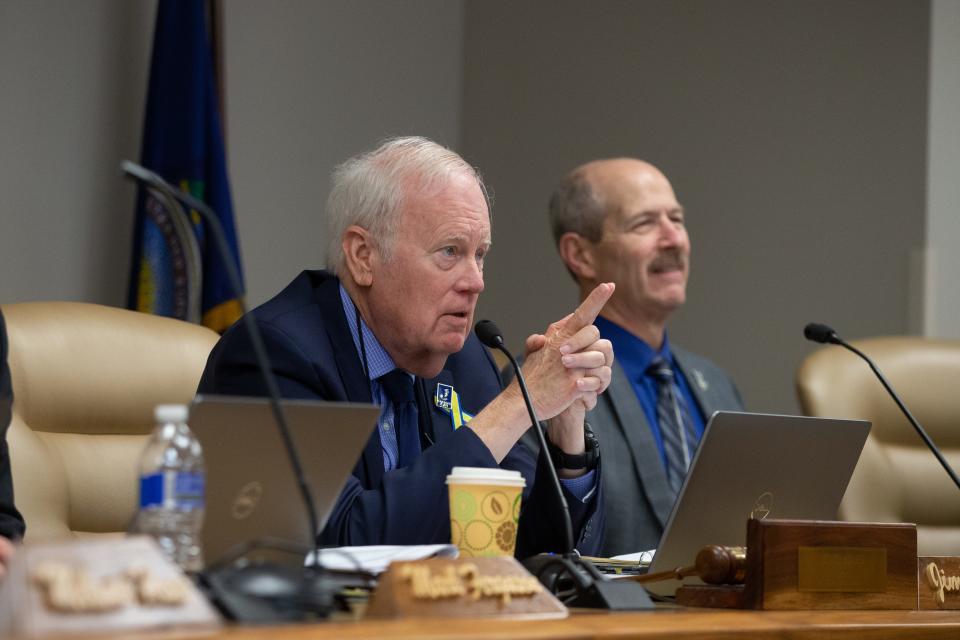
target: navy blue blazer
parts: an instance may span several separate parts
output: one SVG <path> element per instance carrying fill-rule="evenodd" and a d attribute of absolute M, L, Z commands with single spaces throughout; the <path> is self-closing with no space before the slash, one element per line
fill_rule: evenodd
<path fill-rule="evenodd" d="M 449 508 L 445 478 L 454 466 L 495 467 L 497 462 L 478 436 L 469 428 L 452 429 L 450 418 L 431 402 L 438 383 L 448 384 L 458 392 L 464 410 L 475 415 L 502 390 L 500 378 L 492 357 L 471 333 L 461 351 L 449 357 L 442 372 L 435 379 L 415 379 L 424 453 L 410 466 L 385 473 L 379 433 L 375 428 L 320 536 L 323 545 L 409 544 L 446 543 L 450 541 Z M 274 298 L 252 311 L 262 334 L 282 397 L 334 401 L 371 402 L 370 388 L 341 305 L 338 278 L 325 271 L 304 271 Z M 520 559 L 541 551 L 563 551 L 562 526 L 547 477 L 546 460 L 541 460 L 526 446 L 518 442 L 499 466 L 520 471 L 527 481 L 519 525 L 516 554 Z M 240 321 L 226 332 L 210 355 L 197 392 L 233 395 L 264 395 L 264 389 L 246 329 Z M 603 511 L 597 507 L 602 496 L 598 495 L 586 504 L 567 494 L 580 552 L 592 555 L 600 549 Z"/>

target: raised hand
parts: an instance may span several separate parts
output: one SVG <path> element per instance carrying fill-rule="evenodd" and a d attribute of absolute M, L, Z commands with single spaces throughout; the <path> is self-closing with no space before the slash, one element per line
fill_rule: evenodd
<path fill-rule="evenodd" d="M 522 369 L 540 419 L 552 418 L 569 407 L 573 402 L 579 400 L 584 411 L 596 405 L 596 396 L 609 386 L 613 358 L 612 347 L 608 341 L 600 339 L 599 332 L 593 322 L 614 291 L 613 283 L 604 283 L 597 286 L 572 314 L 550 325 L 544 334 L 531 336 L 527 341 L 528 356 Z"/>

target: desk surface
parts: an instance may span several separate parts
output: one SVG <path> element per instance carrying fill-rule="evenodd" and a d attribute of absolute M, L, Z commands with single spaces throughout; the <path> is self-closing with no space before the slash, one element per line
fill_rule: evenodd
<path fill-rule="evenodd" d="M 743 611 L 673 609 L 659 609 L 651 612 L 629 613 L 587 612 L 574 614 L 564 620 L 516 621 L 489 619 L 412 619 L 393 621 L 340 622 L 280 627 L 229 627 L 217 632 L 201 634 L 177 633 L 176 638 L 212 638 L 228 640 L 243 640 L 247 638 L 270 638 L 274 640 L 297 640 L 335 638 L 363 639 L 368 638 L 402 639 L 407 638 L 455 638 L 459 640 L 512 638 L 551 639 L 631 638 L 708 639 L 717 638 L 743 640 L 766 638 L 789 638 L 793 640 L 863 638 L 867 639 L 938 638 L 957 640 L 960 636 L 960 612 L 921 611 Z"/>

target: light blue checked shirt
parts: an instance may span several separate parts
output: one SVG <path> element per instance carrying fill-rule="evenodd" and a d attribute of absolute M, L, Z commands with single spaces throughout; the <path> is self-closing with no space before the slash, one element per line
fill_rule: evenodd
<path fill-rule="evenodd" d="M 385 470 L 389 471 L 398 468 L 398 443 L 395 427 L 393 406 L 388 400 L 377 378 L 393 371 L 397 366 L 366 324 L 361 320 L 362 327 L 358 328 L 357 323 L 356 307 L 341 284 L 340 294 L 348 325 L 358 353 L 362 354 L 360 339 L 361 329 L 366 352 L 372 401 L 381 407 L 381 412 L 377 422 L 382 449 Z"/>

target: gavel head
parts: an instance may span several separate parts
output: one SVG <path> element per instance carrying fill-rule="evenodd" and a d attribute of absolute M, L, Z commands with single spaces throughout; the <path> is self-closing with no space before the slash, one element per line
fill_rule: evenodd
<path fill-rule="evenodd" d="M 709 545 L 700 550 L 696 557 L 695 564 L 697 573 L 705 584 L 741 584 L 745 581 L 746 565 L 746 549 L 742 547 L 728 547 L 717 545 Z"/>

